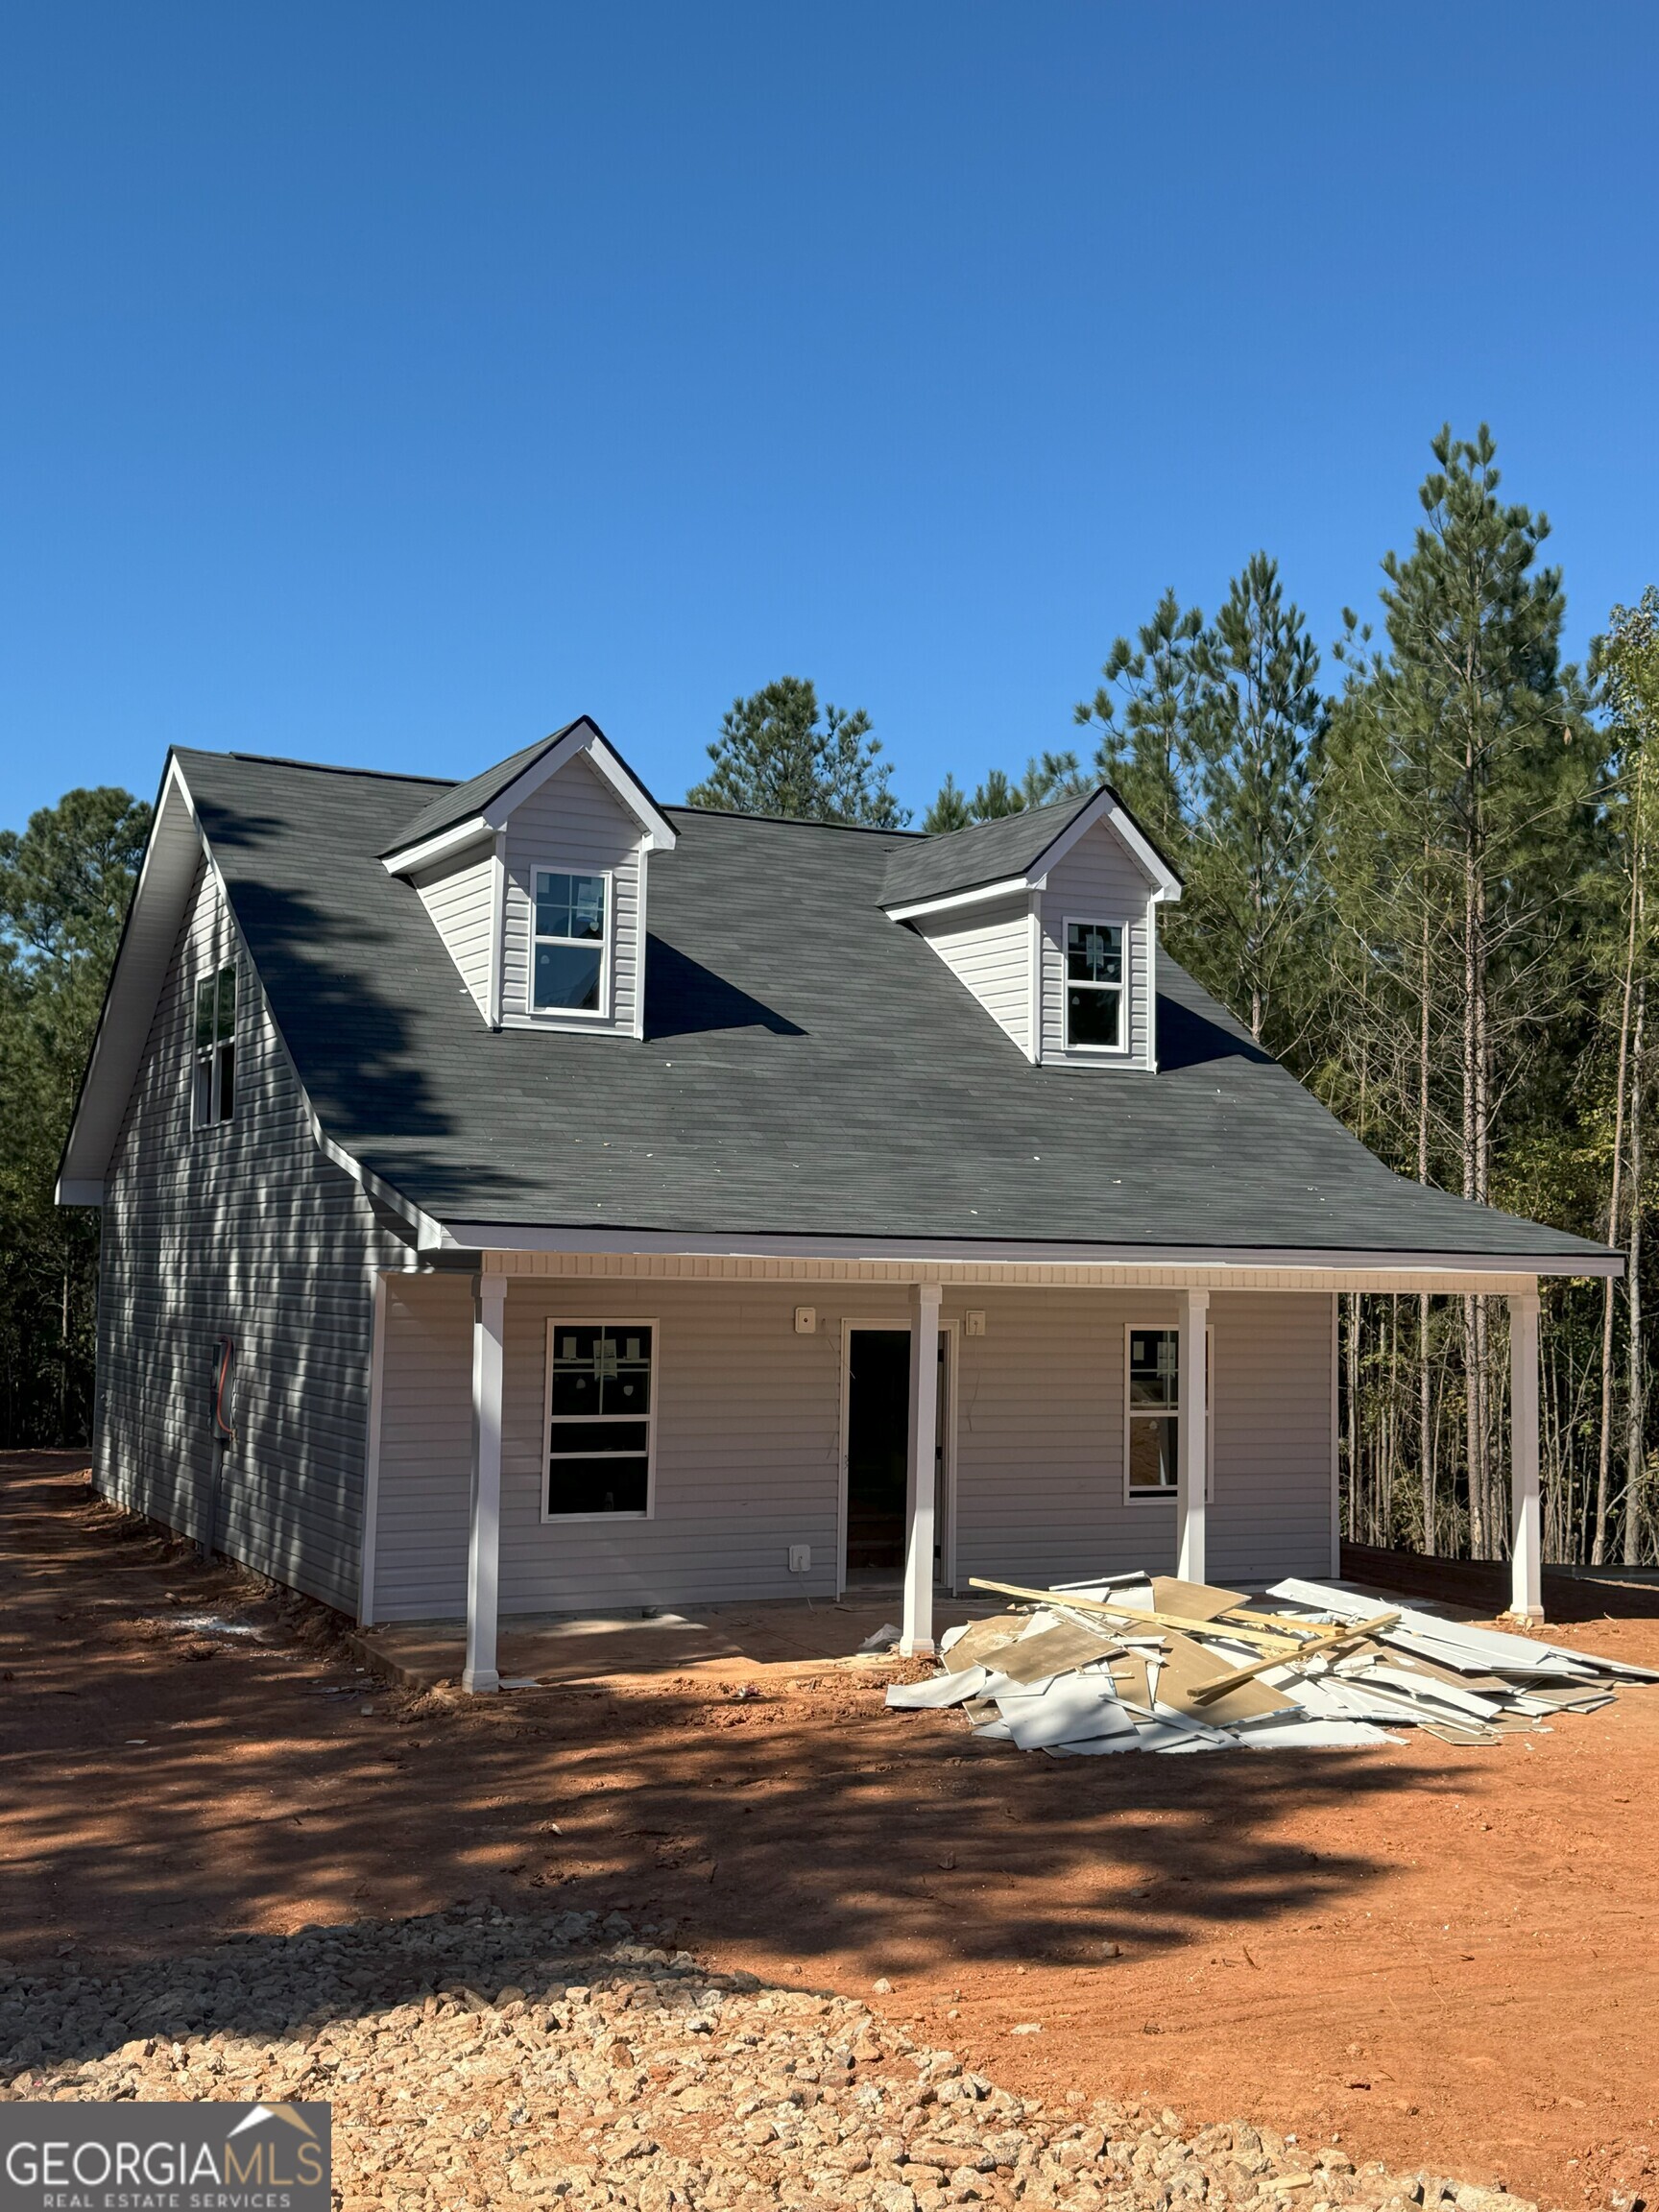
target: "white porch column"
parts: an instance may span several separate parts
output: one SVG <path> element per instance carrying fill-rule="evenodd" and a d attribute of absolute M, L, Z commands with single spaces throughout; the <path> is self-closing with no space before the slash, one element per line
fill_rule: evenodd
<path fill-rule="evenodd" d="M 486 1273 L 478 1276 L 474 1299 L 472 1380 L 472 1425 L 473 1448 L 467 1599 L 467 1650 L 461 1687 L 468 1693 L 495 1692 L 500 1686 L 496 1665 L 504 1345 L 505 1276 Z"/>
<path fill-rule="evenodd" d="M 1208 1455 L 1207 1325 L 1209 1291 L 1194 1288 L 1179 1294 L 1179 1395 L 1177 1490 L 1177 1575 L 1199 1584 L 1206 1580 L 1206 1504 Z"/>
<path fill-rule="evenodd" d="M 1539 1436 L 1539 1297 L 1536 1291 L 1510 1295 L 1512 1526 L 1511 1538 L 1512 1585 L 1509 1612 L 1521 1620 L 1542 1622 L 1545 1618 L 1542 1596 L 1542 1545 Z"/>
<path fill-rule="evenodd" d="M 934 1570 L 938 1371 L 941 1286 L 936 1282 L 921 1282 L 915 1286 L 911 1339 L 907 1506 L 907 1533 L 901 1651 L 904 1655 L 932 1652 L 932 1601 Z"/>

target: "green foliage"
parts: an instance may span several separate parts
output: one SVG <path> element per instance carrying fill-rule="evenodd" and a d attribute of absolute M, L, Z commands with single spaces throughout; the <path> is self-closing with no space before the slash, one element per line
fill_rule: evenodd
<path fill-rule="evenodd" d="M 689 805 L 747 813 L 901 828 L 910 819 L 889 789 L 891 769 L 877 759 L 881 748 L 863 709 L 846 711 L 827 704 L 821 720 L 814 683 L 786 675 L 749 696 L 735 699 L 723 720 L 720 737 L 707 749 L 714 771 L 687 794 Z"/>
<path fill-rule="evenodd" d="M 88 1433 L 98 1225 L 96 1214 L 53 1204 L 57 1169 L 148 829 L 151 809 L 122 790 L 72 790 L 56 807 L 37 811 L 24 832 L 0 831 L 0 1436 L 10 1445 L 84 1441 Z"/>
<path fill-rule="evenodd" d="M 1320 658 L 1299 608 L 1285 598 L 1276 562 L 1258 552 L 1235 580 L 1214 625 L 1192 643 L 1197 696 L 1189 730 L 1198 816 L 1187 844 L 1196 905 L 1209 942 L 1208 973 L 1215 977 L 1230 947 L 1233 974 L 1225 991 L 1258 1038 L 1266 1032 L 1268 1011 L 1284 963 L 1298 950 L 1306 950 L 1308 919 L 1315 901 L 1309 874 L 1312 851 L 1314 781 L 1328 710 L 1318 686 Z M 1277 1042 L 1289 1042 L 1284 1023 L 1279 1023 Z"/>
<path fill-rule="evenodd" d="M 1199 609 L 1182 610 L 1173 589 L 1167 589 L 1134 638 L 1117 637 L 1102 669 L 1103 682 L 1091 700 L 1074 708 L 1074 722 L 1102 731 L 1095 758 L 1101 778 L 1110 782 L 1154 839 L 1173 857 L 1185 843 L 1187 830 L 1186 796 L 1194 761 L 1193 726 L 1200 699 L 1201 642 L 1206 633 Z"/>
<path fill-rule="evenodd" d="M 970 797 L 964 797 L 950 774 L 924 820 L 924 829 L 933 835 L 1088 794 L 1100 779 L 1087 772 L 1074 751 L 1046 752 L 1029 757 L 1024 772 L 1016 782 L 1000 768 L 993 768 Z"/>

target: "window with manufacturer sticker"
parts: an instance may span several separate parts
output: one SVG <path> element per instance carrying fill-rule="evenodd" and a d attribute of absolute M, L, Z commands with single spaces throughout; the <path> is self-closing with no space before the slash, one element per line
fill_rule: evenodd
<path fill-rule="evenodd" d="M 549 1324 L 545 1512 L 549 1518 L 619 1514 L 642 1516 L 649 1511 L 654 1432 L 654 1324 L 579 1323 L 555 1320 Z"/>
<path fill-rule="evenodd" d="M 1118 1050 L 1123 1047 L 1124 929 L 1120 925 L 1088 921 L 1069 921 L 1066 926 L 1066 1043 L 1069 1050 Z"/>

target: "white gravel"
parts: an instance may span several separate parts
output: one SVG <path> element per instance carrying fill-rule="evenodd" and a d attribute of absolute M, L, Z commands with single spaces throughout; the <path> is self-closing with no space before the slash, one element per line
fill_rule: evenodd
<path fill-rule="evenodd" d="M 902 2212 L 973 2202 L 1084 2212 L 1186 2212 L 1187 2207 L 1405 2207 L 1451 2200 L 1463 2212 L 1533 2212 L 1504 2193 L 1352 2165 L 1338 2151 L 1309 2154 L 1239 2121 L 1187 2130 L 1176 2114 L 1072 2097 L 1054 2107 L 1020 2099 L 852 2000 L 711 1973 L 613 1914 L 514 1915 L 476 1906 L 397 1923 L 366 1922 L 229 1940 L 193 1957 L 115 1968 L 66 1959 L 26 1974 L 0 1960 L 0 2098 L 221 2100 L 327 2099 L 333 2107 L 335 2200 L 347 2212 L 533 2204 L 637 2207 L 639 2212 L 847 2206 Z"/>

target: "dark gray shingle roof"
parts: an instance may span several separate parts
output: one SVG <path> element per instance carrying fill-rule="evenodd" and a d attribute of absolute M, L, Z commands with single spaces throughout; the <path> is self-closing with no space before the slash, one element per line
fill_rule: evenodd
<path fill-rule="evenodd" d="M 963 830 L 922 839 L 906 839 L 892 853 L 881 887 L 881 902 L 888 906 L 950 894 L 1023 875 L 1098 794 L 1094 789 L 1083 796 L 971 826 Z"/>
<path fill-rule="evenodd" d="M 411 885 L 389 877 L 377 855 L 431 792 L 418 781 L 186 752 L 180 758 L 276 1020 L 325 1130 L 366 1166 L 439 1219 L 708 1233 L 763 1233 L 1564 1258 L 1600 1247 L 1395 1178 L 1171 962 L 1160 958 L 1159 1073 L 1032 1068 L 917 934 L 889 921 L 878 906 L 889 860 L 908 838 L 672 808 L 678 847 L 652 859 L 646 1040 L 486 1029 Z"/>
<path fill-rule="evenodd" d="M 398 829 L 381 850 L 385 857 L 410 848 L 476 815 L 576 726 L 572 722 L 464 782 L 451 785 Z"/>

